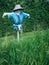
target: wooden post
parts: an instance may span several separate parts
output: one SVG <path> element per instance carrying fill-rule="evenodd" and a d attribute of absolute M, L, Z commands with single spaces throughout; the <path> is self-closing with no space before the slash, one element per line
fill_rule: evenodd
<path fill-rule="evenodd" d="M 17 31 L 17 40 L 19 43 L 19 31 Z"/>

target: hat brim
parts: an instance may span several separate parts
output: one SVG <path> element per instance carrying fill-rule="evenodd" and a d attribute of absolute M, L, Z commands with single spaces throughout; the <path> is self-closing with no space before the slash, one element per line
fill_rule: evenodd
<path fill-rule="evenodd" d="M 19 9 L 14 9 L 13 11 L 23 10 L 23 8 Z"/>

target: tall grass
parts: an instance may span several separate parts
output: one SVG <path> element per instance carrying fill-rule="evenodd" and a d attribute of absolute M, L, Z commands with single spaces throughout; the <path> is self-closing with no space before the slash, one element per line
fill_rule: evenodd
<path fill-rule="evenodd" d="M 32 32 L 24 34 L 23 34 L 22 38 L 20 35 L 20 41 L 19 44 L 14 36 L 8 36 L 10 37 L 7 36 L 3 38 L 0 38 L 0 65 L 49 65 L 49 30 L 44 30 L 46 31 L 40 31 Z"/>

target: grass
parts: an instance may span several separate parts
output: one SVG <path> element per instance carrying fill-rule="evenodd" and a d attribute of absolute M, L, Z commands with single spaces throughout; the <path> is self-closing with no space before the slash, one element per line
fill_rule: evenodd
<path fill-rule="evenodd" d="M 49 29 L 48 29 L 44 31 L 37 31 L 29 32 L 22 34 L 22 37 L 20 34 L 20 42 L 17 42 L 16 36 L 12 35 L 11 36 L 7 36 L 7 33 L 6 36 L 0 38 L 0 65 L 49 65 Z"/>

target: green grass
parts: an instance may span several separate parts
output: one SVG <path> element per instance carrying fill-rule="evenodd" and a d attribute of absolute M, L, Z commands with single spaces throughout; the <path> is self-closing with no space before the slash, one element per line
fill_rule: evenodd
<path fill-rule="evenodd" d="M 20 42 L 17 42 L 16 36 L 13 35 L 7 36 L 7 33 L 6 36 L 0 38 L 0 65 L 49 65 L 49 29 L 46 30 L 42 31 L 37 31 L 29 32 L 22 34 L 22 37 L 20 34 Z"/>

